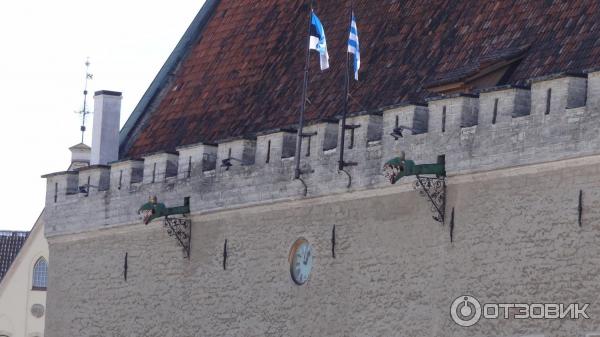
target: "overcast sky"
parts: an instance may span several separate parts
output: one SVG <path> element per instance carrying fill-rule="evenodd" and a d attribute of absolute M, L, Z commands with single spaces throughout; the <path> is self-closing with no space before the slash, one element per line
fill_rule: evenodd
<path fill-rule="evenodd" d="M 0 1 L 0 112 L 1 116 L 0 127 L 0 200 L 3 211 L 0 220 L 0 230 L 30 230 L 43 208 L 46 188 L 42 174 L 66 170 L 70 161 L 69 147 L 80 142 L 80 117 L 74 112 L 82 108 L 86 57 L 90 57 L 90 70 L 94 77 L 89 86 L 90 93 L 99 90 L 123 91 L 121 126 L 125 121 L 203 4 L 204 0 L 159 1 L 155 0 L 107 0 L 99 1 L 77 0 L 20 0 L 15 1 Z M 91 146 L 91 133 L 87 132 L 86 143 Z M 92 94 L 88 100 L 93 107 Z M 88 119 L 91 130 L 92 115 Z"/>

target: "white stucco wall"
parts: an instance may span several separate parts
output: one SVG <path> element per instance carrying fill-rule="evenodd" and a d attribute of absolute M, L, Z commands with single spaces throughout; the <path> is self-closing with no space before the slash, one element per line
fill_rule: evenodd
<path fill-rule="evenodd" d="M 46 301 L 46 291 L 32 290 L 32 278 L 34 265 L 39 258 L 44 257 L 48 262 L 48 245 L 44 235 L 44 225 L 39 218 L 32 230 L 30 235 L 9 270 L 0 284 L 0 336 L 5 335 L 11 337 L 44 337 L 44 330 L 45 312 L 43 316 L 38 318 L 31 313 L 31 309 L 34 304 L 40 304 L 44 306 L 45 311 Z"/>

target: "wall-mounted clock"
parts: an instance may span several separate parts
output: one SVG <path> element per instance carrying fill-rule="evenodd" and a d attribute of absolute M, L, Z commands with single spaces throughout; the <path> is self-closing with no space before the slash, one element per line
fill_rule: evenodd
<path fill-rule="evenodd" d="M 298 285 L 303 285 L 308 281 L 312 267 L 313 261 L 313 256 L 312 249 L 308 241 L 304 238 L 300 238 L 293 244 L 291 249 L 289 258 L 290 262 L 290 268 L 291 276 L 294 282 Z"/>

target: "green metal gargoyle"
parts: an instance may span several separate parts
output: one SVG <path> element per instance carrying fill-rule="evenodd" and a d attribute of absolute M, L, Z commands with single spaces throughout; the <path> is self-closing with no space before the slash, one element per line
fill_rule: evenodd
<path fill-rule="evenodd" d="M 444 163 L 428 164 L 416 165 L 414 161 L 405 159 L 404 152 L 398 157 L 396 157 L 386 162 L 383 168 L 384 176 L 389 180 L 391 184 L 395 184 L 397 182 L 403 177 L 407 176 L 426 175 L 435 175 L 438 177 L 446 175 Z"/>
<path fill-rule="evenodd" d="M 153 220 L 157 218 L 170 216 L 171 215 L 187 214 L 190 213 L 190 201 L 189 197 L 184 198 L 184 205 L 176 207 L 166 207 L 166 204 L 156 202 L 158 197 L 154 196 L 150 197 L 149 201 L 140 207 L 138 214 L 142 215 L 143 221 L 145 225 L 149 224 Z"/>

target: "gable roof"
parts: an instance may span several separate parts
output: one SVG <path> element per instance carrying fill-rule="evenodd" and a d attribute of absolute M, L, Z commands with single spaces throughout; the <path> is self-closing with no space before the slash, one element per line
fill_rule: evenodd
<path fill-rule="evenodd" d="M 421 101 L 432 94 L 426 90 L 427 85 L 468 77 L 488 64 L 518 56 L 518 65 L 503 79 L 508 84 L 524 85 L 528 79 L 563 72 L 578 72 L 600 66 L 600 3 L 596 0 L 493 0 L 487 1 L 455 0 L 354 0 L 361 46 L 362 65 L 359 83 L 352 82 L 350 111 L 372 110 L 408 101 Z M 204 24 L 191 27 L 187 34 L 194 36 L 179 55 L 180 60 L 171 65 L 171 76 L 154 80 L 162 84 L 147 93 L 153 102 L 137 109 L 122 136 L 121 158 L 134 157 L 153 152 L 174 150 L 177 146 L 243 136 L 266 130 L 292 126 L 297 123 L 303 74 L 308 9 L 305 0 L 209 0 L 203 9 Z M 318 69 L 318 57 L 312 56 L 308 96 L 310 100 L 306 115 L 308 122 L 331 118 L 341 114 L 350 0 L 316 1 L 315 9 L 325 27 L 329 47 L 331 69 L 322 73 Z"/>
<path fill-rule="evenodd" d="M 8 270 L 24 244 L 30 232 L 14 231 L 0 231 L 0 282 Z"/>

